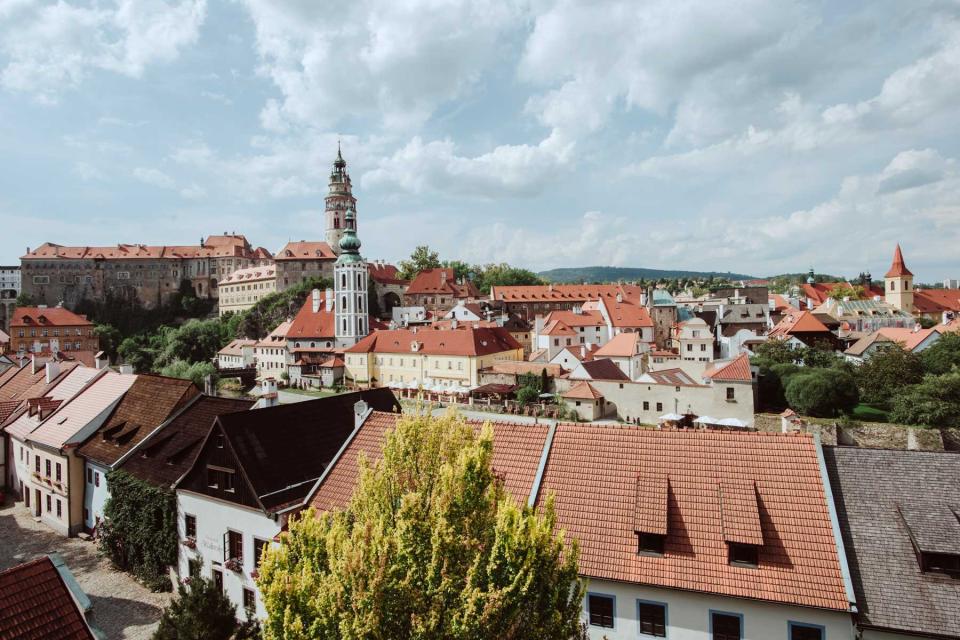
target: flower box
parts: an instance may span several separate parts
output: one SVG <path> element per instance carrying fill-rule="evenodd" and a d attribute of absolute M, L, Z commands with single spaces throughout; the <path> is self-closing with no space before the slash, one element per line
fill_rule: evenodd
<path fill-rule="evenodd" d="M 250 577 L 256 581 L 259 577 L 259 573 L 257 569 L 255 569 L 250 573 Z"/>
<path fill-rule="evenodd" d="M 240 562 L 236 559 L 229 559 L 224 563 L 224 567 L 227 569 L 238 573 L 242 571 L 242 566 Z"/>
<path fill-rule="evenodd" d="M 196 549 L 197 545 L 196 541 L 192 536 L 187 538 L 182 541 L 182 545 L 190 549 Z"/>

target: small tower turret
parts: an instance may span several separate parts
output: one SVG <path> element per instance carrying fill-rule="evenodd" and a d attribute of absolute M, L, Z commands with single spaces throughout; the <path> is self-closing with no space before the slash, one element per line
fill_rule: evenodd
<path fill-rule="evenodd" d="M 891 266 L 884 278 L 885 284 L 885 300 L 899 310 L 912 314 L 914 310 L 913 275 L 906 266 L 899 243 L 897 244 Z"/>
<path fill-rule="evenodd" d="M 342 156 L 339 141 L 338 143 L 338 151 L 330 174 L 328 194 L 325 199 L 326 233 L 326 240 L 334 253 L 339 254 L 340 250 L 339 244 L 347 224 L 346 211 L 353 209 L 355 218 L 349 223 L 356 231 L 356 199 L 352 194 L 352 186 L 346 163 Z"/>
<path fill-rule="evenodd" d="M 335 339 L 337 348 L 346 348 L 352 346 L 369 333 L 368 284 L 368 274 L 367 265 L 359 252 L 361 243 L 356 233 L 355 212 L 351 207 L 344 212 L 344 224 L 339 242 L 339 256 L 334 266 Z"/>

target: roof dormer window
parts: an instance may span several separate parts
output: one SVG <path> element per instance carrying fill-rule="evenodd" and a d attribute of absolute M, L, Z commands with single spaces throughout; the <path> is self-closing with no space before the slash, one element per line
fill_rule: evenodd
<path fill-rule="evenodd" d="M 745 567 L 755 568 L 758 566 L 759 546 L 750 544 L 728 543 L 728 560 L 731 565 Z"/>

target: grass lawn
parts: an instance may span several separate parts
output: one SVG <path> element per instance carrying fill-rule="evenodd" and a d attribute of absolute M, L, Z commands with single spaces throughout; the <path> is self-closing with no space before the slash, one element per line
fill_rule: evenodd
<path fill-rule="evenodd" d="M 862 421 L 873 422 L 879 422 L 884 423 L 889 422 L 889 418 L 887 412 L 881 409 L 862 403 L 855 407 L 852 413 L 854 418 Z"/>

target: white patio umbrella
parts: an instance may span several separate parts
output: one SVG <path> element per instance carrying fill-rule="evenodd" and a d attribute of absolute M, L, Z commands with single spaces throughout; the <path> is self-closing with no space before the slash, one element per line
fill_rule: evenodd
<path fill-rule="evenodd" d="M 683 419 L 683 416 L 678 414 L 672 413 L 668 413 L 659 417 L 658 419 L 660 422 L 673 421 L 679 421 Z"/>
<path fill-rule="evenodd" d="M 712 417 L 708 416 L 701 416 L 694 421 L 702 424 L 718 424 L 718 420 Z"/>
<path fill-rule="evenodd" d="M 741 428 L 747 427 L 747 423 L 739 419 L 733 418 L 725 418 L 717 421 L 717 425 L 725 426 Z"/>

